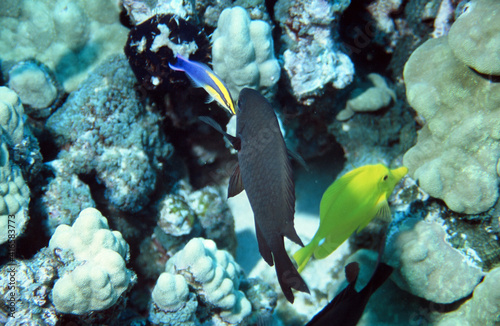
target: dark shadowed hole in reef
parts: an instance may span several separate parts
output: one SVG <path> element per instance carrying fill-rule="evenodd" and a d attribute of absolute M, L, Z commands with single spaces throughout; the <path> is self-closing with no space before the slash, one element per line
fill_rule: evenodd
<path fill-rule="evenodd" d="M 38 140 L 40 149 L 40 153 L 41 153 L 43 158 L 43 162 L 49 162 L 57 158 L 57 156 L 60 150 L 48 132 L 44 132 L 39 134 L 34 133 Z"/>
<path fill-rule="evenodd" d="M 374 72 L 379 73 L 385 73 L 391 59 L 391 55 L 387 53 L 381 44 L 388 42 L 387 40 L 382 40 L 384 33 L 377 30 L 375 21 L 371 16 L 367 8 L 372 1 L 368 0 L 353 0 L 347 9 L 341 14 L 339 29 L 339 34 L 341 42 L 340 47 L 351 59 L 355 66 L 357 71 L 368 73 Z"/>
<path fill-rule="evenodd" d="M 296 211 L 319 216 L 319 207 L 322 196 L 325 191 L 335 180 L 343 168 L 345 163 L 344 154 L 340 146 L 337 146 L 322 156 L 308 161 L 307 164 L 309 171 L 297 164 L 294 173 L 296 197 Z"/>

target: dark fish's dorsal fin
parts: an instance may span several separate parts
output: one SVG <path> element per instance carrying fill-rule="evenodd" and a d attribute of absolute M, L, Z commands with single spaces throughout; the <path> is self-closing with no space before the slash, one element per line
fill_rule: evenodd
<path fill-rule="evenodd" d="M 229 183 L 228 194 L 228 198 L 235 196 L 242 192 L 244 188 L 241 176 L 239 164 L 237 163 L 232 175 L 230 178 Z"/>
<path fill-rule="evenodd" d="M 200 120 L 205 123 L 209 125 L 220 133 L 228 139 L 231 143 L 235 149 L 239 151 L 241 148 L 241 142 L 239 138 L 230 135 L 222 129 L 220 125 L 215 121 L 211 118 L 207 116 L 200 116 L 199 119 Z"/>

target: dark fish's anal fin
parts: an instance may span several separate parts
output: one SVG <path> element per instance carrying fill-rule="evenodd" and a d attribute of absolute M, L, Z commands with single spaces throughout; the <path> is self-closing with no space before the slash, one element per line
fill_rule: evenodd
<path fill-rule="evenodd" d="M 292 288 L 301 292 L 310 293 L 307 285 L 297 270 L 288 256 L 284 246 L 283 236 L 281 239 L 276 242 L 273 254 L 278 281 L 283 292 L 286 298 L 290 303 L 294 303 L 294 296 L 292 290 Z"/>
<path fill-rule="evenodd" d="M 304 245 L 297 233 L 294 227 L 293 222 L 292 223 L 288 223 L 285 227 L 284 234 L 282 234 L 292 241 L 301 246 L 304 247 Z"/>
<path fill-rule="evenodd" d="M 242 192 L 244 188 L 241 176 L 239 164 L 237 164 L 229 181 L 228 194 L 228 198 L 235 196 Z"/>
<path fill-rule="evenodd" d="M 205 123 L 209 125 L 227 138 L 235 149 L 239 151 L 241 148 L 241 142 L 239 138 L 230 135 L 222 129 L 222 128 L 216 121 L 211 118 L 207 116 L 200 116 L 199 119 L 200 120 Z"/>
<path fill-rule="evenodd" d="M 271 251 L 256 221 L 255 223 L 255 227 L 257 240 L 259 248 L 259 251 L 262 257 L 268 264 L 268 265 L 273 266 L 273 257 Z"/>

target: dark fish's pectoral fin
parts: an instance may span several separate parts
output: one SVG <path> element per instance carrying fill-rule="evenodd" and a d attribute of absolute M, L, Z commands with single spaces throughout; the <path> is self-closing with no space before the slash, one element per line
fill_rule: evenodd
<path fill-rule="evenodd" d="M 283 237 L 280 237 L 280 239 L 275 241 L 273 251 L 273 255 L 278 281 L 283 292 L 286 298 L 290 303 L 294 303 L 294 296 L 292 290 L 292 288 L 305 293 L 310 293 L 307 285 L 293 264 L 286 251 L 284 247 Z"/>
<path fill-rule="evenodd" d="M 273 266 L 273 258 L 271 252 L 271 250 L 268 245 L 257 223 L 255 223 L 255 227 L 257 240 L 259 248 L 259 251 L 263 259 L 271 266 Z"/>
<path fill-rule="evenodd" d="M 237 164 L 229 181 L 228 196 L 228 198 L 235 196 L 242 192 L 244 188 L 241 176 L 239 164 Z"/>
<path fill-rule="evenodd" d="M 207 116 L 200 116 L 199 119 L 200 120 L 209 125 L 228 139 L 236 150 L 240 150 L 241 148 L 241 142 L 239 138 L 230 135 L 222 129 L 222 128 L 216 121 L 211 118 Z"/>

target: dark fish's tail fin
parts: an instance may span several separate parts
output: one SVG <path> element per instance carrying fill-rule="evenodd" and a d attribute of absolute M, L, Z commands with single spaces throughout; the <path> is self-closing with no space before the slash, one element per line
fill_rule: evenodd
<path fill-rule="evenodd" d="M 292 290 L 292 288 L 302 292 L 310 293 L 307 285 L 293 264 L 286 251 L 284 245 L 282 236 L 276 247 L 278 248 L 273 248 L 273 256 L 278 280 L 282 290 L 286 298 L 290 303 L 294 303 L 294 296 Z"/>

